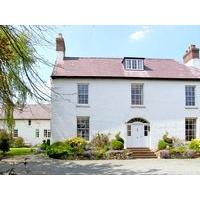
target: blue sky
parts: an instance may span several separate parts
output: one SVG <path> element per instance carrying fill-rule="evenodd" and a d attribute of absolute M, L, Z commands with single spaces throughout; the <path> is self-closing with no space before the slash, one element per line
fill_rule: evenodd
<path fill-rule="evenodd" d="M 185 51 L 189 44 L 195 44 L 200 48 L 200 26 L 142 26 L 128 26 L 122 25 L 124 26 L 55 26 L 54 30 L 50 35 L 52 42 L 55 42 L 55 39 L 58 33 L 61 32 L 65 40 L 66 46 L 66 56 L 87 56 L 91 57 L 95 56 L 104 57 L 116 57 L 133 56 L 155 58 L 173 58 L 181 62 L 182 62 L 182 57 Z M 53 47 L 40 50 L 45 57 L 54 63 L 56 54 L 54 45 Z M 42 67 L 40 73 L 43 78 L 47 81 L 52 71 L 52 69 L 46 67 Z"/>

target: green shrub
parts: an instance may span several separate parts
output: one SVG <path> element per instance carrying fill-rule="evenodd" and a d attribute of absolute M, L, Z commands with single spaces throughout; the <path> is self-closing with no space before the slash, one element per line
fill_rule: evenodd
<path fill-rule="evenodd" d="M 124 144 L 122 142 L 115 139 L 116 140 L 112 140 L 111 143 L 111 148 L 114 150 L 120 150 L 124 149 Z"/>
<path fill-rule="evenodd" d="M 41 147 L 42 150 L 46 150 L 48 146 L 47 142 L 45 141 L 47 140 L 43 140 L 43 141 L 40 147 Z"/>
<path fill-rule="evenodd" d="M 173 138 L 168 137 L 168 132 L 166 132 L 163 136 L 164 143 L 165 142 L 169 144 L 172 144 L 173 142 Z"/>
<path fill-rule="evenodd" d="M 115 137 L 116 140 L 122 142 L 124 145 L 124 139 L 120 136 L 120 132 L 116 134 Z"/>
<path fill-rule="evenodd" d="M 56 142 L 51 145 L 47 147 L 46 151 L 48 156 L 52 158 L 58 158 L 56 159 L 63 158 L 67 158 L 67 156 L 72 154 L 73 151 L 71 146 L 68 143 L 64 142 Z"/>
<path fill-rule="evenodd" d="M 97 149 L 105 148 L 107 145 L 107 148 L 110 144 L 108 135 L 98 133 L 91 141 L 90 143 L 92 148 Z"/>
<path fill-rule="evenodd" d="M 168 144 L 169 143 L 167 143 L 163 140 L 159 140 L 158 145 L 158 150 L 162 150 L 167 148 Z"/>
<path fill-rule="evenodd" d="M 65 143 L 70 145 L 72 149 L 74 154 L 80 155 L 84 153 L 86 146 L 87 143 L 86 140 L 80 137 L 75 137 L 73 138 L 67 139 L 65 142 Z"/>
<path fill-rule="evenodd" d="M 186 149 L 186 147 L 182 146 L 178 147 L 169 149 L 170 154 L 181 154 L 185 153 Z"/>
<path fill-rule="evenodd" d="M 50 139 L 47 139 L 46 142 L 47 145 L 50 146 Z"/>
<path fill-rule="evenodd" d="M 4 152 L 2 153 L 8 152 L 10 148 L 10 138 L 8 134 L 3 130 L 1 130 L 0 133 L 0 150 Z"/>
<path fill-rule="evenodd" d="M 194 139 L 190 142 L 189 147 L 189 148 L 195 151 L 200 152 L 200 140 L 198 139 Z"/>
<path fill-rule="evenodd" d="M 94 151 L 95 160 L 96 158 L 97 160 L 100 159 L 105 159 L 106 155 L 106 149 L 102 148 L 100 149 L 98 149 Z"/>
<path fill-rule="evenodd" d="M 24 139 L 21 137 L 15 137 L 17 138 L 12 138 L 12 141 L 11 146 L 15 148 L 17 148 L 24 147 L 25 143 L 24 145 Z"/>

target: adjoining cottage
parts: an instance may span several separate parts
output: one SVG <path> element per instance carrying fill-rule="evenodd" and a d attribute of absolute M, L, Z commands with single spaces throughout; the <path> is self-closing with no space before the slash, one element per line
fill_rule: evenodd
<path fill-rule="evenodd" d="M 90 141 L 98 132 L 105 133 L 109 133 L 113 136 L 120 131 L 122 136 L 125 140 L 125 147 L 147 147 L 153 149 L 157 147 L 158 140 L 162 138 L 163 134 L 167 131 L 172 135 L 187 141 L 200 137 L 200 121 L 199 117 L 200 99 L 200 68 L 199 49 L 195 45 L 191 45 L 184 55 L 184 65 L 172 59 L 143 58 L 137 57 L 112 58 L 82 57 L 66 57 L 64 39 L 60 33 L 56 41 L 57 60 L 52 75 L 52 111 L 51 129 L 53 134 L 52 139 L 56 141 L 75 136 L 80 136 Z"/>
<path fill-rule="evenodd" d="M 13 130 L 13 137 L 20 137 L 24 138 L 25 143 L 33 145 L 37 144 L 41 144 L 43 140 L 51 139 L 50 121 L 51 117 L 51 108 L 49 104 L 32 104 L 30 105 L 26 105 L 23 110 L 15 110 L 14 112 L 15 126 Z M 1 111 L 0 120 L 0 129 L 6 129 L 6 126 L 2 112 Z"/>

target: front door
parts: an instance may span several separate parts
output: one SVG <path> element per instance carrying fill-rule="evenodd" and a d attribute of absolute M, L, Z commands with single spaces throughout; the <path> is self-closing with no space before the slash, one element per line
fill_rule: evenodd
<path fill-rule="evenodd" d="M 143 123 L 137 122 L 132 124 L 131 125 L 131 133 L 127 138 L 127 147 L 148 147 L 148 137 L 149 137 L 147 132 L 145 132 L 145 126 L 147 126 Z"/>

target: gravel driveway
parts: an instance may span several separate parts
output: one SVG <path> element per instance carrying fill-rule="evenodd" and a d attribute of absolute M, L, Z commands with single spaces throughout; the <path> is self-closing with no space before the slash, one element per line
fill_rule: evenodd
<path fill-rule="evenodd" d="M 186 174 L 184 175 L 200 174 L 200 159 L 166 159 L 168 160 L 160 159 L 146 159 L 124 160 L 101 160 L 93 161 L 95 160 L 87 161 L 89 160 L 77 161 L 69 161 L 50 159 L 39 156 L 34 155 L 32 156 L 25 156 L 28 158 L 27 163 L 26 169 L 24 163 L 24 157 L 20 157 L 11 159 L 5 159 L 0 162 L 0 173 L 12 167 L 14 167 L 17 174 L 48 175 L 167 175 L 167 174 L 171 175 Z"/>

